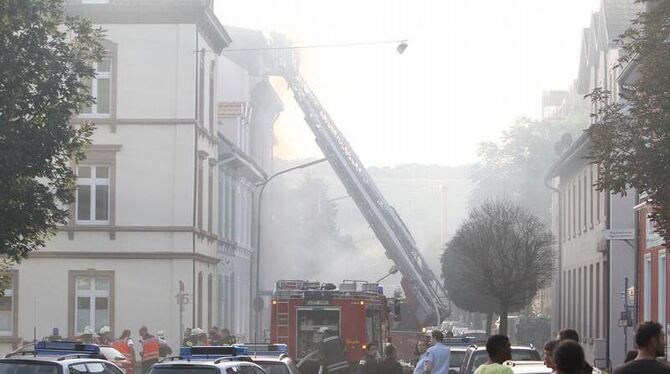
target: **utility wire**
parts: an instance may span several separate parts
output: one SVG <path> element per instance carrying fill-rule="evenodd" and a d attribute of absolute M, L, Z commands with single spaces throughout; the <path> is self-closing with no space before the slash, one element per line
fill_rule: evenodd
<path fill-rule="evenodd" d="M 400 43 L 407 42 L 407 38 L 402 40 L 373 41 L 369 42 L 346 43 L 334 44 L 327 44 L 313 45 L 297 46 L 275 47 L 253 48 L 240 48 L 224 49 L 223 52 L 259 51 L 262 50 L 278 50 L 301 49 L 326 48 L 341 47 L 352 46 L 375 45 L 383 44 Z"/>

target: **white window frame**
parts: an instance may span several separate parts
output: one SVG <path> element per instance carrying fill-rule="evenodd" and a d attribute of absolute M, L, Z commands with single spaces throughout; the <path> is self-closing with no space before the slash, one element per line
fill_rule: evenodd
<path fill-rule="evenodd" d="M 665 332 L 666 324 L 666 315 L 667 311 L 666 307 L 667 299 L 666 301 L 667 289 L 667 272 L 666 251 L 664 250 L 659 251 L 658 264 L 658 277 L 657 275 L 658 282 L 657 293 L 658 307 L 657 305 L 658 313 L 657 320 L 662 325 Z"/>
<path fill-rule="evenodd" d="M 78 215 L 79 211 L 79 189 L 77 189 L 75 203 L 75 222 L 78 224 L 110 224 L 111 206 L 111 179 L 112 165 L 104 163 L 97 164 L 82 164 L 77 166 L 77 176 L 79 174 L 79 168 L 84 167 L 88 167 L 92 170 L 89 178 L 83 178 L 77 177 L 77 187 L 86 185 L 91 186 L 90 199 L 90 220 L 80 220 Z M 107 192 L 108 196 L 107 200 L 108 204 L 107 211 L 107 220 L 97 220 L 95 214 L 96 202 L 97 186 L 107 186 Z M 107 178 L 97 178 L 95 174 L 97 167 L 107 167 L 108 169 Z"/>
<path fill-rule="evenodd" d="M 98 62 L 95 63 L 95 77 L 91 78 L 91 90 L 90 94 L 95 100 L 95 102 L 91 104 L 91 113 L 80 112 L 78 117 L 87 118 L 110 118 L 112 110 L 112 83 L 113 59 L 109 57 L 105 57 L 102 59 L 109 62 L 109 71 L 103 72 L 98 71 Z M 110 113 L 98 113 L 97 107 L 98 109 L 97 97 L 98 79 L 109 79 L 109 96 L 110 104 L 109 102 Z M 102 4 L 109 2 L 105 0 L 82 0 L 82 3 L 93 4 Z"/>
<path fill-rule="evenodd" d="M 643 294 L 643 318 L 645 322 L 651 320 L 651 297 L 652 269 L 651 254 L 644 254 L 644 263 L 643 286 L 644 287 Z"/>
<path fill-rule="evenodd" d="M 5 337 L 10 336 L 14 336 L 16 327 L 15 325 L 17 309 L 17 302 L 15 292 L 16 288 L 16 281 L 17 281 L 15 271 L 10 273 L 11 278 L 11 282 L 8 288 L 4 290 L 4 297 L 11 297 L 10 329 L 8 330 L 0 330 L 0 336 Z"/>
<path fill-rule="evenodd" d="M 74 282 L 74 312 L 75 330 L 77 330 L 78 312 L 77 304 L 80 297 L 89 297 L 89 326 L 94 329 L 96 329 L 95 311 L 96 312 L 95 306 L 96 298 L 107 298 L 107 325 L 110 325 L 111 321 L 111 299 L 112 295 L 111 290 L 113 281 L 111 277 L 106 275 L 87 275 L 82 274 L 78 275 L 75 275 Z M 77 287 L 77 277 L 86 277 L 90 279 L 90 290 L 79 290 Z M 108 290 L 95 290 L 95 280 L 105 278 L 108 282 Z M 82 333 L 84 331 L 74 331 L 78 334 Z"/>

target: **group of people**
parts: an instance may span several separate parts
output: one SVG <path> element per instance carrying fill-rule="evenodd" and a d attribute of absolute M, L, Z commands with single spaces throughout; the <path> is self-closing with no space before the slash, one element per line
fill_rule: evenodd
<path fill-rule="evenodd" d="M 184 338 L 182 342 L 182 346 L 207 346 L 232 345 L 237 343 L 237 340 L 235 336 L 231 335 L 229 329 L 225 328 L 220 329 L 217 327 L 210 328 L 208 333 L 200 328 L 187 328 L 184 333 Z"/>
<path fill-rule="evenodd" d="M 135 366 L 136 360 L 136 353 L 135 344 L 131 337 L 131 330 L 125 328 L 117 339 L 111 335 L 111 328 L 108 326 L 103 326 L 96 332 L 89 326 L 85 326 L 81 334 L 76 336 L 72 339 L 67 339 L 89 344 L 94 344 L 113 347 Z M 160 359 L 171 355 L 173 351 L 166 341 L 164 332 L 160 330 L 154 335 L 149 332 L 146 326 L 142 326 L 138 331 L 139 335 L 139 355 L 141 366 L 142 374 L 147 373 L 150 367 Z M 64 340 L 60 335 L 58 328 L 54 328 L 51 335 L 44 339 L 51 342 Z"/>
<path fill-rule="evenodd" d="M 624 364 L 614 369 L 612 374 L 639 374 L 643 373 L 654 374 L 670 374 L 670 366 L 666 363 L 658 361 L 659 357 L 665 356 L 665 338 L 662 325 L 657 322 L 647 321 L 638 325 L 635 332 L 635 338 L 636 350 L 628 352 Z M 589 365 L 585 360 L 585 354 L 579 343 L 579 337 L 577 331 L 570 329 L 560 331 L 556 339 L 548 341 L 544 346 L 544 364 L 558 374 L 588 374 L 601 372 Z"/>
<path fill-rule="evenodd" d="M 384 348 L 384 358 L 380 357 L 379 352 L 379 348 L 376 343 L 370 343 L 367 348 L 366 354 L 360 362 L 360 374 L 403 374 L 402 366 L 398 363 L 397 350 L 392 344 L 387 344 Z"/>

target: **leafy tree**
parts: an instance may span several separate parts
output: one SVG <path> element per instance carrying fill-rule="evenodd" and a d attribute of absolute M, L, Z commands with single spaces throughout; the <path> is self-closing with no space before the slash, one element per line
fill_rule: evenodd
<path fill-rule="evenodd" d="M 592 91 L 591 98 L 598 109 L 594 115 L 596 121 L 588 131 L 592 139 L 591 160 L 601 166 L 597 186 L 602 191 L 612 191 L 623 195 L 629 187 L 648 193 L 653 199 L 652 219 L 656 224 L 656 229 L 666 242 L 670 241 L 670 149 L 670 55 L 668 39 L 670 32 L 670 1 L 658 1 L 653 3 L 653 10 L 639 14 L 630 27 L 621 37 L 623 53 L 617 66 L 632 68 L 634 79 L 624 84 L 619 93 L 621 100 L 612 103 L 611 93 L 599 88 Z"/>
<path fill-rule="evenodd" d="M 454 237 L 447 245 L 442 261 L 443 272 L 448 291 L 453 302 L 462 309 L 489 314 L 493 311 L 500 315 L 500 334 L 507 334 L 507 313 L 520 310 L 530 303 L 539 290 L 550 284 L 554 269 L 554 254 L 551 248 L 552 235 L 541 219 L 533 215 L 526 209 L 508 200 L 487 200 L 479 207 L 471 211 L 467 219 L 462 223 Z"/>
<path fill-rule="evenodd" d="M 479 161 L 471 169 L 471 179 L 474 185 L 470 198 L 470 206 L 475 207 L 488 199 L 502 197 L 509 199 L 523 205 L 548 223 L 550 219 L 550 208 L 551 192 L 544 184 L 544 178 L 549 167 L 562 151 L 559 147 L 562 135 L 569 134 L 568 138 L 578 135 L 587 122 L 588 118 L 584 109 L 577 104 L 568 110 L 570 114 L 565 120 L 539 122 L 524 118 L 519 119 L 514 125 L 504 131 L 499 143 L 489 142 L 481 143 L 478 150 Z"/>
<path fill-rule="evenodd" d="M 82 158 L 82 148 L 89 143 L 93 128 L 90 122 L 77 127 L 70 124 L 71 117 L 82 106 L 93 102 L 82 82 L 94 76 L 92 62 L 102 59 L 103 50 L 100 42 L 103 33 L 86 20 L 63 16 L 62 0 L 5 0 L 0 3 L 0 253 L 17 262 L 45 244 L 45 240 L 54 233 L 57 225 L 66 223 L 68 215 L 67 206 L 73 199 L 74 177 L 70 162 Z"/>

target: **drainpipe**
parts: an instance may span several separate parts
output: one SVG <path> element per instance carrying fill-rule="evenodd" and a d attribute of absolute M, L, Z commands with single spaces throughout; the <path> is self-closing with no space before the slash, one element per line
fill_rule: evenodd
<path fill-rule="evenodd" d="M 610 347 L 611 339 L 611 328 L 610 324 L 611 318 L 611 307 L 610 302 L 612 289 L 610 273 L 611 261 L 611 241 L 607 239 L 605 250 L 605 266 L 603 266 L 604 274 L 604 282 L 607 286 L 607 292 L 604 293 L 606 309 L 605 313 L 606 335 L 606 344 L 605 361 L 609 368 L 611 364 L 610 357 L 611 351 Z M 611 228 L 611 193 L 607 190 L 605 193 L 605 229 L 608 230 Z"/>

